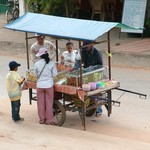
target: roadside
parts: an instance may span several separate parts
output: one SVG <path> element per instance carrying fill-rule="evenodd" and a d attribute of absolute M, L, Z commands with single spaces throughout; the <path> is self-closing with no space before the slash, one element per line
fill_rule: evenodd
<path fill-rule="evenodd" d="M 120 38 L 119 40 L 119 35 L 120 29 L 119 29 L 114 28 L 110 33 L 111 41 L 112 64 L 113 66 L 128 67 L 137 68 L 150 69 L 150 63 L 149 61 L 150 57 L 149 38 L 144 38 L 143 40 L 140 38 L 134 38 L 128 37 L 126 33 L 122 33 Z M 6 20 L 4 15 L 0 15 L 0 48 L 0 54 L 3 55 L 7 55 L 24 58 L 26 59 L 26 50 L 25 37 L 25 33 L 16 31 L 12 31 L 7 29 L 2 28 L 6 24 Z M 108 55 L 106 52 L 107 48 L 107 43 L 102 43 L 95 46 L 99 49 L 102 50 L 103 55 L 105 64 L 107 65 L 107 61 Z M 66 40 L 58 40 L 59 48 L 62 53 L 65 49 L 65 46 Z M 74 49 L 78 48 L 78 42 L 73 40 L 74 44 Z M 31 44 L 35 42 L 35 39 L 31 39 L 30 41 L 29 39 L 29 47 L 30 49 Z M 99 39 L 101 40 L 105 40 L 107 39 L 106 34 L 105 34 Z M 55 40 L 48 37 L 47 38 L 47 39 L 52 41 L 55 45 Z M 33 34 L 29 34 L 29 36 L 33 36 Z"/>

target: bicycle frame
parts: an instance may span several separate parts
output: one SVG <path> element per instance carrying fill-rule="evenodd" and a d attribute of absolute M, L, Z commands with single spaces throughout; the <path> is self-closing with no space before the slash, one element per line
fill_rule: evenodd
<path fill-rule="evenodd" d="M 14 1 L 16 2 L 12 1 L 7 4 L 9 5 L 6 5 L 8 8 L 7 12 L 6 10 L 7 23 L 9 23 L 17 19 L 18 17 L 19 19 L 19 4 L 18 0 Z"/>

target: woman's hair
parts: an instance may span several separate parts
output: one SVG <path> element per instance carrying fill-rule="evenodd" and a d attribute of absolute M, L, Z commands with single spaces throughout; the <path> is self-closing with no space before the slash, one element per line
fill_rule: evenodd
<path fill-rule="evenodd" d="M 71 45 L 73 46 L 73 43 L 70 41 L 69 40 L 66 44 L 66 46 Z"/>
<path fill-rule="evenodd" d="M 50 61 L 49 54 L 47 53 L 40 56 L 42 59 L 45 59 L 47 65 Z"/>

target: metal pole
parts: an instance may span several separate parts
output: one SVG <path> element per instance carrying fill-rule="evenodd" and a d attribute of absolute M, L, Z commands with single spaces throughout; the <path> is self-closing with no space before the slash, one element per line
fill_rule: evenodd
<path fill-rule="evenodd" d="M 82 113 L 81 116 L 82 114 L 82 124 L 84 127 L 84 131 L 86 131 L 86 127 L 85 118 L 85 109 L 86 111 L 85 101 L 84 103 L 82 100 L 81 105 L 82 111 L 81 109 Z M 83 81 L 82 76 L 82 54 L 81 45 L 81 41 L 79 41 L 80 57 L 81 55 L 80 66 L 80 79 L 79 83 L 81 88 L 82 88 L 82 79 Z"/>
<path fill-rule="evenodd" d="M 108 93 L 108 115 L 109 117 L 112 111 L 112 103 L 111 105 L 112 93 L 110 89 L 107 93 Z M 108 62 L 109 74 L 109 80 L 111 80 L 111 57 L 109 54 L 108 58 Z M 107 34 L 108 40 L 108 54 L 112 53 L 110 51 L 110 34 L 109 30 Z"/>
<path fill-rule="evenodd" d="M 58 62 L 58 40 L 56 38 L 56 62 Z"/>
<path fill-rule="evenodd" d="M 29 62 L 29 55 L 28 42 L 28 34 L 29 33 L 25 32 L 26 40 L 26 47 L 27 59 L 27 69 L 30 69 Z"/>
<path fill-rule="evenodd" d="M 109 74 L 109 80 L 111 80 L 111 57 L 112 56 L 108 55 L 109 57 L 108 56 L 108 60 Z M 110 53 L 110 32 L 107 33 L 108 41 L 108 53 L 109 55 Z"/>
<path fill-rule="evenodd" d="M 80 62 L 80 84 L 79 82 L 81 89 L 82 87 L 82 54 L 81 45 L 81 41 L 79 41 L 79 46 L 81 59 Z"/>
<path fill-rule="evenodd" d="M 28 42 L 28 33 L 26 31 L 25 35 L 26 37 L 25 41 L 26 39 L 26 46 L 27 60 L 27 69 L 30 69 L 29 60 L 29 55 Z M 29 103 L 31 106 L 32 102 L 32 89 L 29 88 Z"/>

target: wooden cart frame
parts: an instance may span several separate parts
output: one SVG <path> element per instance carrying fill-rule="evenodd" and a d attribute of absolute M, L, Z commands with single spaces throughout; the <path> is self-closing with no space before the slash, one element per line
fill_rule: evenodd
<path fill-rule="evenodd" d="M 119 83 L 116 84 L 112 86 L 107 87 L 103 89 L 98 89 L 94 91 L 86 92 L 86 96 L 88 96 L 92 98 L 96 95 L 99 94 L 103 93 L 107 93 L 107 98 L 105 99 L 100 98 L 96 97 L 94 97 L 98 100 L 96 101 L 100 103 L 95 103 L 95 106 L 93 106 L 93 105 L 87 108 L 84 101 L 81 101 L 81 107 L 82 108 L 78 109 L 80 116 L 82 120 L 82 124 L 84 128 L 85 131 L 86 129 L 86 125 L 85 121 L 86 115 L 86 111 L 91 110 L 95 110 L 97 106 L 101 105 L 105 105 L 106 108 L 108 113 L 108 117 L 110 117 L 110 115 L 112 112 L 112 102 L 113 104 L 115 103 L 119 104 L 121 103 L 113 100 L 112 99 L 112 90 L 120 86 Z M 28 40 L 36 37 L 30 37 L 29 38 L 28 33 L 26 33 L 26 43 L 27 61 L 27 65 L 29 70 L 30 68 L 29 57 L 29 53 Z M 107 35 L 107 40 L 99 42 L 94 42 L 92 43 L 93 45 L 105 42 L 108 44 L 108 51 L 107 51 L 110 55 L 110 32 L 108 32 Z M 64 115 L 65 115 L 64 112 L 64 110 L 72 110 L 70 108 L 70 105 L 72 105 L 72 102 L 66 105 L 65 103 L 65 99 L 63 98 L 62 106 L 63 105 L 65 109 L 60 111 L 63 111 L 63 112 L 60 112 Z M 108 60 L 108 72 L 109 78 L 107 79 L 111 80 L 111 58 L 109 55 Z M 32 100 L 36 100 L 36 98 L 32 95 L 34 94 L 31 87 L 30 89 L 29 87 L 29 100 L 30 104 L 32 104 Z M 58 61 L 58 39 L 56 39 L 56 61 Z M 81 58 L 80 69 L 80 82 L 82 83 L 82 60 Z M 62 117 L 57 125 L 61 125 L 64 123 L 64 119 L 67 117 L 63 116 Z M 81 54 L 82 56 L 81 49 L 82 49 L 81 42 L 83 41 L 79 41 L 80 56 Z M 54 100 L 54 104 L 58 103 L 56 99 Z M 81 89 L 82 88 L 82 84 L 79 85 L 81 85 Z M 61 109 L 63 108 L 60 105 Z M 66 94 L 68 93 L 64 93 L 62 94 Z M 56 91 L 59 92 L 61 91 Z M 70 38 L 69 40 L 71 40 Z M 94 114 L 94 111 L 93 112 Z"/>

